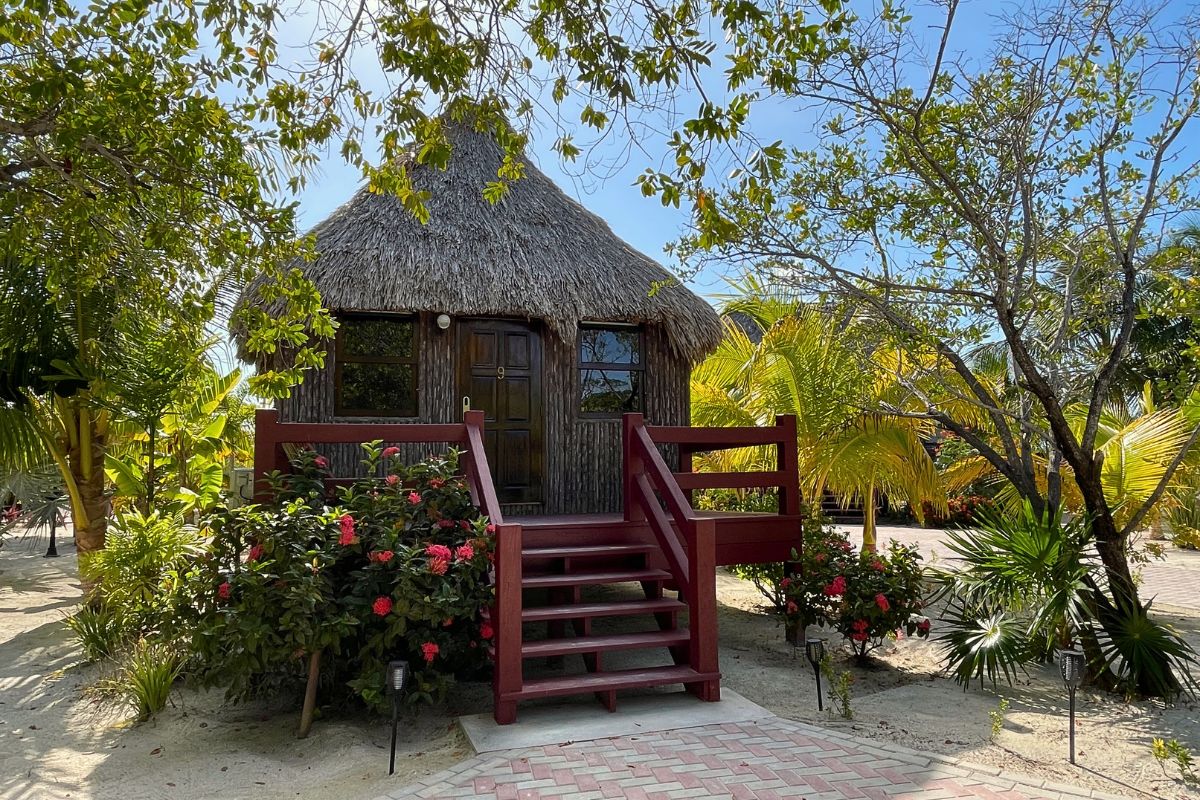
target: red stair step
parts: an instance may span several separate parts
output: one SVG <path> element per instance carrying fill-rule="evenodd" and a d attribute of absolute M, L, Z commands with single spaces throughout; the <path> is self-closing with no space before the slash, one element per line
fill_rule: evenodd
<path fill-rule="evenodd" d="M 614 557 L 638 555 L 644 555 L 656 549 L 654 545 L 644 544 L 623 544 L 619 545 L 567 546 L 527 548 L 523 552 L 523 556 L 528 559 L 573 558 Z"/>
<path fill-rule="evenodd" d="M 527 588 L 546 588 L 633 582 L 670 580 L 673 576 L 669 572 L 652 569 L 631 569 L 597 572 L 579 572 L 524 575 L 522 579 L 522 587 Z"/>
<path fill-rule="evenodd" d="M 689 632 L 685 629 L 663 631 L 659 630 L 611 635 L 593 636 L 542 640 L 522 643 L 522 654 L 524 658 L 544 657 L 658 647 L 669 647 L 688 643 Z"/>
<path fill-rule="evenodd" d="M 526 680 L 521 691 L 502 697 L 506 700 L 522 700 L 544 697 L 577 694 L 599 691 L 643 688 L 680 683 L 692 683 L 719 679 L 720 673 L 700 673 L 688 666 L 664 666 Z"/>
<path fill-rule="evenodd" d="M 675 613 L 686 610 L 687 605 L 675 599 L 660 598 L 654 599 L 627 601 L 595 602 L 522 608 L 522 622 L 528 622 L 646 614 L 665 613 Z"/>

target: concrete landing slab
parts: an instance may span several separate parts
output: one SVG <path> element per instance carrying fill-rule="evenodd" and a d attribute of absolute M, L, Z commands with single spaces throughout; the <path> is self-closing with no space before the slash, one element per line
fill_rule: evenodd
<path fill-rule="evenodd" d="M 618 697 L 617 711 L 610 713 L 590 696 L 553 705 L 518 708 L 518 722 L 502 726 L 496 724 L 490 713 L 459 717 L 458 721 L 474 749 L 479 753 L 547 746 L 652 732 L 667 731 L 724 723 L 747 722 L 773 718 L 775 714 L 723 686 L 720 702 L 703 702 L 685 691 Z"/>

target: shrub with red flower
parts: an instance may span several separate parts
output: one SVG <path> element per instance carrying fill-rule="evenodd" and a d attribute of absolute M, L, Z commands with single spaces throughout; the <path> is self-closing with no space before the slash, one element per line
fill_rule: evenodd
<path fill-rule="evenodd" d="M 381 454 L 381 458 L 386 459 L 392 458 L 397 455 L 401 452 L 399 447 L 391 446 L 384 449 Z"/>
<path fill-rule="evenodd" d="M 857 553 L 845 535 L 830 526 L 822 526 L 806 532 L 804 554 L 800 561 L 801 572 L 791 575 L 787 586 L 782 586 L 787 602 L 784 612 L 792 631 L 811 624 L 822 624 L 833 628 L 849 641 L 858 658 L 865 658 L 869 652 L 900 632 L 925 638 L 931 629 L 928 620 L 920 615 L 924 586 L 920 555 L 915 549 L 892 542 L 886 551 Z"/>
<path fill-rule="evenodd" d="M 386 662 L 399 657 L 419 666 L 405 699 L 414 703 L 442 698 L 457 676 L 486 668 L 491 627 L 480 621 L 493 596 L 487 572 L 495 538 L 487 536 L 488 520 L 479 514 L 458 474 L 455 451 L 408 467 L 379 443 L 365 444 L 367 474 L 376 476 L 340 486 L 330 496 L 323 483 L 327 476 L 311 448 L 297 453 L 291 474 L 271 478 L 275 501 L 269 504 L 217 511 L 205 521 L 208 541 L 189 575 L 179 624 L 190 630 L 197 684 L 224 687 L 233 698 L 285 690 L 300 698 L 309 655 L 320 651 L 322 672 L 339 679 L 321 686 L 342 687 L 376 708 L 384 705 Z M 270 552 L 269 570 L 243 561 L 248 551 L 253 562 Z"/>

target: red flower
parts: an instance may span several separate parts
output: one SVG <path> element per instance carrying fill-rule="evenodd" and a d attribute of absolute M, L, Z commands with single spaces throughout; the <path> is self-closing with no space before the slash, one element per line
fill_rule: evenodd
<path fill-rule="evenodd" d="M 395 486 L 399 481 L 398 475 L 390 474 L 384 478 L 388 486 Z"/>
<path fill-rule="evenodd" d="M 793 601 L 789 600 L 787 604 L 787 614 L 793 614 L 797 613 L 798 609 L 798 605 Z"/>
<path fill-rule="evenodd" d="M 408 498 L 411 503 L 415 505 L 421 502 L 421 495 L 417 492 L 413 491 L 409 493 Z"/>
<path fill-rule="evenodd" d="M 217 592 L 218 596 L 221 600 L 227 600 L 230 598 L 232 591 L 232 585 L 228 582 L 223 582 L 218 588 Z"/>
<path fill-rule="evenodd" d="M 375 614 L 383 618 L 392 612 L 393 606 L 393 602 L 391 598 L 384 596 L 379 596 L 374 602 L 372 609 Z"/>
<path fill-rule="evenodd" d="M 790 577 L 784 577 L 780 583 L 780 588 L 787 590 L 786 589 L 790 586 L 792 582 Z"/>
<path fill-rule="evenodd" d="M 369 561 L 377 563 L 388 563 L 394 556 L 393 550 L 385 550 L 383 551 L 374 551 L 368 554 Z"/>
<path fill-rule="evenodd" d="M 818 564 L 823 564 L 827 559 L 826 553 L 817 553 L 814 557 L 814 561 Z"/>
<path fill-rule="evenodd" d="M 890 604 L 887 598 L 884 594 L 880 593 L 875 596 L 875 602 L 876 604 L 882 612 L 888 612 L 890 609 Z"/>
<path fill-rule="evenodd" d="M 447 546 L 439 544 L 430 544 L 425 549 L 425 554 L 434 559 L 441 560 L 450 560 L 452 556 L 451 550 Z"/>
<path fill-rule="evenodd" d="M 316 467 L 323 469 L 327 467 L 328 463 L 327 459 L 323 456 L 318 456 L 314 459 L 314 463 Z"/>
<path fill-rule="evenodd" d="M 493 638 L 494 634 L 494 630 L 490 624 L 485 622 L 480 626 L 480 637 L 485 640 L 489 640 Z"/>
<path fill-rule="evenodd" d="M 470 530 L 470 523 L 466 520 L 458 520 L 458 527 L 464 530 Z"/>
<path fill-rule="evenodd" d="M 385 459 L 390 458 L 400 453 L 400 448 L 394 446 L 390 446 L 382 451 L 381 457 Z"/>
<path fill-rule="evenodd" d="M 868 626 L 867 620 L 859 619 L 852 622 L 851 626 L 854 631 L 859 632 L 863 632 L 867 630 Z"/>
<path fill-rule="evenodd" d="M 262 558 L 264 551 L 264 547 L 260 544 L 255 544 L 249 551 L 247 557 L 247 562 L 255 562 Z"/>
<path fill-rule="evenodd" d="M 844 551 L 849 551 L 853 548 L 849 541 L 842 541 L 840 544 L 840 548 Z"/>
<path fill-rule="evenodd" d="M 931 626 L 931 621 L 928 619 L 923 619 L 918 623 L 917 628 L 920 633 L 926 635 L 930 632 Z"/>
<path fill-rule="evenodd" d="M 868 634 L 864 632 L 852 633 L 850 637 L 853 641 L 860 642 L 864 642 L 868 640 Z"/>
<path fill-rule="evenodd" d="M 488 533 L 495 533 L 496 529 L 495 525 L 491 523 L 488 523 L 485 529 Z"/>
<path fill-rule="evenodd" d="M 455 521 L 448 519 L 439 519 L 437 523 L 438 527 L 444 529 L 453 528 L 455 525 Z"/>
<path fill-rule="evenodd" d="M 448 628 L 452 626 L 454 622 L 453 617 L 447 618 L 443 621 L 443 627 Z"/>
<path fill-rule="evenodd" d="M 456 549 L 454 553 L 456 560 L 461 561 L 468 561 L 474 558 L 475 552 L 472 546 L 468 544 L 464 544 Z"/>
<path fill-rule="evenodd" d="M 431 663 L 440 652 L 439 646 L 435 643 L 429 642 L 425 642 L 421 647 L 423 658 L 427 663 Z"/>
<path fill-rule="evenodd" d="M 444 479 L 438 478 L 433 478 L 428 481 L 430 487 L 436 489 L 442 488 L 445 483 Z"/>
<path fill-rule="evenodd" d="M 839 575 L 829 584 L 824 587 L 823 591 L 825 595 L 835 597 L 843 595 L 846 590 L 846 581 L 844 577 Z"/>
<path fill-rule="evenodd" d="M 449 564 L 449 560 L 438 558 L 430 560 L 429 568 L 432 573 L 436 575 L 445 575 L 448 570 Z"/>
<path fill-rule="evenodd" d="M 355 525 L 353 517 L 349 514 L 345 514 L 340 517 L 339 523 L 341 531 L 343 535 L 353 535 L 355 531 Z"/>

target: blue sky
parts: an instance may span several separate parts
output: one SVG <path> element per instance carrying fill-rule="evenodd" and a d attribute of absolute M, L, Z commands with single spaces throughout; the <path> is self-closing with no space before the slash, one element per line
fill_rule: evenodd
<path fill-rule="evenodd" d="M 550 125 L 545 125 L 535 133 L 529 157 L 565 191 L 606 220 L 616 233 L 634 246 L 671 267 L 662 247 L 680 236 L 687 223 L 686 212 L 673 208 L 664 208 L 656 198 L 644 198 L 634 182 L 637 175 L 663 157 L 665 150 L 659 141 L 639 141 L 645 152 L 631 152 L 626 159 L 618 158 L 627 143 L 620 141 L 598 151 L 599 157 L 622 162 L 608 165 L 603 174 L 581 169 L 578 164 L 564 166 L 550 148 L 555 136 Z M 348 199 L 361 183 L 357 170 L 345 164 L 335 147 L 325 158 L 299 197 L 301 228 L 307 230 Z M 992 41 L 996 14 L 1014 11 L 1021 3 L 992 0 L 963 0 L 956 22 L 952 50 L 968 57 L 985 55 Z M 804 146 L 813 142 L 809 130 L 813 122 L 785 106 L 763 104 L 757 106 L 751 121 L 753 132 L 765 142 L 780 138 L 789 144 Z M 940 12 L 924 3 L 907 3 L 915 18 L 911 29 L 921 36 L 928 36 L 931 45 L 939 33 Z M 709 296 L 723 292 L 726 286 L 722 269 L 709 269 L 690 283 L 694 291 Z M 360 77 L 367 86 L 378 85 L 378 68 L 368 54 L 358 61 Z M 303 19 L 289 21 L 284 32 L 298 33 L 307 27 Z M 1189 0 L 1175 0 L 1169 4 L 1173 14 L 1193 7 Z M 680 106 L 686 110 L 689 98 L 685 96 Z"/>

